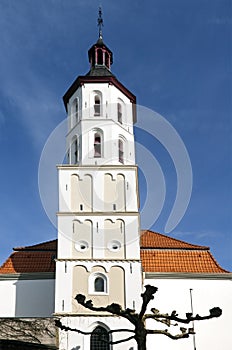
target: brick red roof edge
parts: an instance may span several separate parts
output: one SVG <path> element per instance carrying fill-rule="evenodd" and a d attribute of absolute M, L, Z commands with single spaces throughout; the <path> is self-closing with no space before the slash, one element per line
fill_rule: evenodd
<path fill-rule="evenodd" d="M 15 251 L 56 251 L 57 249 L 57 239 L 56 239 L 54 240 L 53 240 L 37 244 L 29 246 L 23 247 L 16 247 L 12 249 Z"/>

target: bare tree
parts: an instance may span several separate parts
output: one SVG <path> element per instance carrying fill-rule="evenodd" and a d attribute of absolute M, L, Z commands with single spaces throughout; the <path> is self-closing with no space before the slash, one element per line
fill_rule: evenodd
<path fill-rule="evenodd" d="M 137 344 L 138 350 L 146 350 L 146 339 L 148 334 L 162 334 L 172 339 L 180 339 L 187 338 L 194 333 L 194 328 L 188 328 L 180 327 L 179 323 L 188 324 L 196 320 L 205 320 L 221 316 L 222 311 L 219 307 L 215 307 L 209 310 L 209 315 L 205 316 L 194 315 L 191 313 L 186 313 L 186 318 L 180 318 L 175 310 L 169 315 L 160 313 L 159 310 L 152 308 L 150 314 L 146 314 L 147 306 L 152 299 L 154 299 L 154 294 L 157 292 L 158 288 L 148 285 L 145 288 L 145 292 L 141 294 L 142 300 L 141 312 L 137 313 L 133 310 L 128 308 L 124 310 L 122 308 L 119 304 L 113 303 L 104 307 L 94 307 L 91 299 L 86 301 L 86 297 L 79 293 L 75 298 L 80 305 L 92 311 L 101 312 L 105 312 L 125 318 L 134 326 L 134 329 L 125 329 L 111 330 L 107 333 L 111 334 L 117 332 L 126 332 L 131 333 L 131 335 L 120 340 L 114 341 L 107 341 L 110 344 L 116 344 L 128 341 L 134 338 Z M 146 328 L 146 319 L 151 319 L 163 323 L 169 327 L 172 325 L 174 326 L 178 326 L 180 331 L 178 334 L 172 334 L 167 329 L 163 330 L 151 329 Z M 91 332 L 84 332 L 80 330 L 71 328 L 64 325 L 58 319 L 55 324 L 61 329 L 67 331 L 73 331 L 90 336 Z M 106 339 L 101 338 L 101 342 L 106 342 Z M 175 320 L 175 324 L 171 323 Z"/>

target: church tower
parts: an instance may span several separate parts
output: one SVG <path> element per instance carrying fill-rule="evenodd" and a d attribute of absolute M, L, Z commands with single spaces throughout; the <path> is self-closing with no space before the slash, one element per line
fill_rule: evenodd
<path fill-rule="evenodd" d="M 102 24 L 101 11 L 99 11 L 99 36 L 97 41 L 88 51 L 90 70 L 86 75 L 78 77 L 66 92 L 63 98 L 67 113 L 68 129 L 66 138 L 67 146 L 67 164 L 58 166 L 59 190 L 58 229 L 58 254 L 56 264 L 56 288 L 55 315 L 60 317 L 63 324 L 92 334 L 84 336 L 75 332 L 60 332 L 59 349 L 72 350 L 70 349 L 90 350 L 97 349 L 99 338 L 95 333 L 131 327 L 127 321 L 105 314 L 97 314 L 80 306 L 74 298 L 79 293 L 92 300 L 95 306 L 105 306 L 112 303 L 118 303 L 124 308 L 139 309 L 142 278 L 140 256 L 140 237 L 138 183 L 137 167 L 135 163 L 135 154 L 133 125 L 136 121 L 136 97 L 112 74 L 113 55 L 102 39 Z M 109 347 L 106 343 L 104 349 L 125 349 L 125 343 Z M 112 333 L 111 342 L 123 337 L 122 333 Z M 133 341 L 126 343 L 127 348 L 135 349 Z"/>

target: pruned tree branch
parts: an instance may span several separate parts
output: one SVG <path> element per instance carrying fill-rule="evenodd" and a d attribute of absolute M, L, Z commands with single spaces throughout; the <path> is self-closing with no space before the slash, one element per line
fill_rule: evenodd
<path fill-rule="evenodd" d="M 110 345 L 113 345 L 125 342 L 131 340 L 135 338 L 135 335 L 125 338 L 115 341 L 108 341 L 104 339 L 99 335 L 99 340 L 100 338 L 101 342 L 104 342 Z"/>
<path fill-rule="evenodd" d="M 169 332 L 167 331 L 169 330 L 147 330 L 147 334 L 161 334 L 167 336 L 172 339 L 175 340 L 179 339 L 188 338 L 189 336 L 190 335 L 195 334 L 193 330 L 193 328 L 186 329 L 181 327 L 180 330 L 183 332 L 180 334 L 174 335 Z"/>
<path fill-rule="evenodd" d="M 68 331 L 72 331 L 85 335 L 91 335 L 92 333 L 93 332 L 88 332 L 82 331 L 78 329 L 63 325 L 61 321 L 59 320 L 55 320 L 55 325 L 62 330 Z M 117 344 L 128 341 L 132 339 L 134 339 L 135 335 L 125 338 L 115 341 L 108 341 L 99 335 L 99 339 L 103 342 L 107 343 L 111 345 Z M 118 332 L 128 332 L 135 333 L 135 331 L 134 330 L 124 329 L 119 329 L 115 330 L 110 330 L 106 333 L 110 334 Z"/>
<path fill-rule="evenodd" d="M 152 314 L 144 315 L 145 319 L 152 319 L 165 323 L 169 326 L 169 321 L 175 321 L 181 323 L 187 324 L 193 321 L 205 320 L 217 317 L 221 317 L 222 311 L 219 307 L 215 307 L 209 310 L 209 315 L 205 316 L 201 316 L 197 314 L 196 316 L 193 316 L 192 313 L 186 313 L 186 318 L 180 318 L 176 312 L 177 311 L 172 311 L 171 315 L 167 314 L 162 314 L 158 312 L 160 311 L 154 308 L 150 310 L 154 313 Z M 167 323 L 165 321 L 166 319 Z"/>
<path fill-rule="evenodd" d="M 79 333 L 85 335 L 91 335 L 92 333 L 93 332 L 88 332 L 82 331 L 78 329 L 73 328 L 63 325 L 61 321 L 59 320 L 55 320 L 55 325 L 62 330 L 67 331 L 71 331 Z"/>
<path fill-rule="evenodd" d="M 133 339 L 137 342 L 138 350 L 146 350 L 146 338 L 148 334 L 162 334 L 170 338 L 175 340 L 189 337 L 190 335 L 195 334 L 193 328 L 188 328 L 180 327 L 180 331 L 181 333 L 174 335 L 167 330 L 146 329 L 146 319 L 152 319 L 168 326 L 178 326 L 179 323 L 187 324 L 193 321 L 205 320 L 221 316 L 222 311 L 219 307 L 215 307 L 209 310 L 209 315 L 205 316 L 195 315 L 194 317 L 192 313 L 186 313 L 186 318 L 180 318 L 175 310 L 169 315 L 168 313 L 164 314 L 160 313 L 158 309 L 152 308 L 152 314 L 145 314 L 149 303 L 154 298 L 154 294 L 157 292 L 158 288 L 146 284 L 145 291 L 141 295 L 143 301 L 141 309 L 139 313 L 137 313 L 133 310 L 128 308 L 124 310 L 122 308 L 119 304 L 113 303 L 104 307 L 94 307 L 92 300 L 86 300 L 85 296 L 81 294 L 76 295 L 75 300 L 84 307 L 92 311 L 101 312 L 107 312 L 113 315 L 116 315 L 124 318 L 134 325 L 134 330 L 124 329 L 112 330 L 107 333 L 112 334 L 115 332 L 130 332 L 135 334 L 116 341 L 109 341 L 99 336 L 100 341 L 110 344 L 119 344 Z M 89 335 L 93 332 L 85 332 L 65 326 L 60 321 L 56 321 L 56 325 L 61 329 L 74 331 L 83 334 Z M 175 325 L 170 321 L 176 321 Z"/>
<path fill-rule="evenodd" d="M 142 319 L 146 311 L 148 303 L 155 298 L 154 297 L 153 295 L 159 290 L 157 289 L 159 288 L 148 285 L 146 285 L 145 288 L 145 292 L 141 294 L 143 301 L 140 313 L 139 314 L 139 319 Z"/>
<path fill-rule="evenodd" d="M 75 298 L 79 304 L 90 310 L 94 311 L 107 312 L 112 313 L 110 314 L 117 315 L 123 317 L 127 319 L 133 324 L 135 325 L 138 317 L 134 310 L 128 308 L 125 310 L 123 310 L 121 306 L 119 304 L 115 303 L 110 304 L 105 307 L 97 307 L 93 306 L 92 300 L 88 300 L 86 301 L 85 302 L 86 298 L 84 295 L 80 294 L 77 294 Z"/>

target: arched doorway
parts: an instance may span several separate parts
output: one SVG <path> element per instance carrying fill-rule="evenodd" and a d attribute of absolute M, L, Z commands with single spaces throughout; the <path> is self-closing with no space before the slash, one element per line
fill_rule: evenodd
<path fill-rule="evenodd" d="M 100 326 L 97 326 L 93 331 L 91 335 L 90 344 L 90 350 L 110 350 L 110 347 L 109 342 L 110 338 L 108 333 L 106 329 Z"/>

